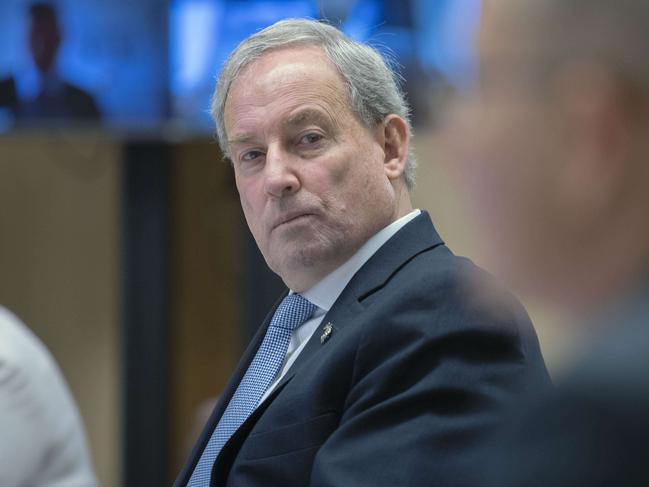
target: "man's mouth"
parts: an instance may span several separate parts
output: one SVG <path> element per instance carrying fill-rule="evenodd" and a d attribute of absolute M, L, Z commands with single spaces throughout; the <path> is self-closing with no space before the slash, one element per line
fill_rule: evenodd
<path fill-rule="evenodd" d="M 298 212 L 292 212 L 285 214 L 278 218 L 272 228 L 273 230 L 281 226 L 290 224 L 295 223 L 308 218 L 314 216 L 314 213 L 307 211 L 300 211 Z"/>

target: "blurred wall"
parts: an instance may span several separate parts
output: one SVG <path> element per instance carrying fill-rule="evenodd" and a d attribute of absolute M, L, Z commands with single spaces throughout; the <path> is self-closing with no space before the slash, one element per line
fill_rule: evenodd
<path fill-rule="evenodd" d="M 172 361 L 171 388 L 171 420 L 170 463 L 167 474 L 170 484 L 177 474 L 209 415 L 214 401 L 224 388 L 231 373 L 241 354 L 241 320 L 242 292 L 241 273 L 243 216 L 241 212 L 230 165 L 222 160 L 217 147 L 211 140 L 194 140 L 175 146 L 171 175 L 172 181 L 172 205 L 171 216 L 172 228 L 171 289 L 172 301 L 170 349 Z"/>
<path fill-rule="evenodd" d="M 96 471 L 103 486 L 118 486 L 120 477 L 120 416 L 119 313 L 120 169 L 118 144 L 90 136 L 69 138 L 64 133 L 50 137 L 41 136 L 5 137 L 0 140 L 0 303 L 14 311 L 47 345 L 57 360 L 77 401 L 85 423 Z"/>

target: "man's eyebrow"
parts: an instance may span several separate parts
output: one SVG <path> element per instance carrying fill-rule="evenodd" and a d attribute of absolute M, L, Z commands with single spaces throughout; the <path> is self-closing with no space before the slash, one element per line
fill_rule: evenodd
<path fill-rule="evenodd" d="M 290 115 L 286 121 L 286 125 L 291 126 L 296 126 L 304 124 L 306 122 L 316 122 L 328 126 L 332 125 L 333 122 L 329 116 L 325 113 L 323 111 L 311 108 L 306 108 L 297 111 Z"/>
<path fill-rule="evenodd" d="M 237 134 L 239 135 L 235 135 L 230 139 L 228 139 L 228 145 L 240 144 L 244 144 L 248 143 L 255 138 L 254 137 L 254 136 L 250 134 Z"/>
<path fill-rule="evenodd" d="M 289 116 L 283 124 L 290 127 L 296 127 L 308 122 L 318 123 L 327 127 L 331 127 L 334 123 L 327 113 L 317 109 L 311 108 L 304 108 L 298 110 L 291 114 Z M 243 145 L 255 140 L 255 136 L 251 134 L 242 133 L 233 135 L 233 137 L 228 139 L 228 145 Z"/>

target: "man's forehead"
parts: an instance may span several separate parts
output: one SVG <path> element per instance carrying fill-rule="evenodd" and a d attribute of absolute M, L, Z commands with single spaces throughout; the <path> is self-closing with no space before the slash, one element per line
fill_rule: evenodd
<path fill-rule="evenodd" d="M 235 98 L 237 104 L 242 102 L 246 103 L 264 98 L 271 100 L 284 96 L 296 95 L 309 90 L 325 97 L 332 97 L 340 99 L 346 98 L 346 92 L 343 78 L 321 49 L 313 46 L 303 46 L 299 47 L 289 47 L 268 52 L 245 67 L 232 83 L 225 104 L 227 109 Z"/>
<path fill-rule="evenodd" d="M 226 125 L 238 132 L 240 127 L 260 117 L 264 118 L 270 114 L 281 120 L 282 125 L 299 125 L 308 121 L 332 124 L 337 117 L 351 110 L 348 106 L 347 91 L 342 77 L 319 47 L 302 46 L 274 50 L 264 55 L 247 66 L 232 84 L 225 105 Z M 232 139 L 241 140 L 234 133 Z"/>
<path fill-rule="evenodd" d="M 290 82 L 290 74 L 310 73 L 316 71 L 321 75 L 337 76 L 337 71 L 323 50 L 319 46 L 305 45 L 291 45 L 269 50 L 245 66 L 232 84 L 249 84 L 258 79 L 260 74 L 264 74 L 267 80 L 287 78 Z"/>

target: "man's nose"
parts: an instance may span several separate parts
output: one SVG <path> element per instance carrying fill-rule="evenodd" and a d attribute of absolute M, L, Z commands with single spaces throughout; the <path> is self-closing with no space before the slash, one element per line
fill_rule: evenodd
<path fill-rule="evenodd" d="M 300 181 L 295 171 L 293 157 L 280 147 L 272 146 L 267 149 L 265 170 L 266 174 L 265 181 L 265 189 L 267 193 L 278 198 L 298 191 L 300 187 Z"/>

